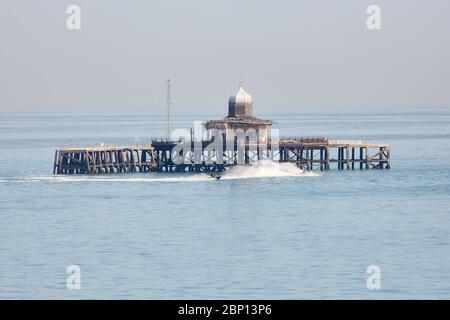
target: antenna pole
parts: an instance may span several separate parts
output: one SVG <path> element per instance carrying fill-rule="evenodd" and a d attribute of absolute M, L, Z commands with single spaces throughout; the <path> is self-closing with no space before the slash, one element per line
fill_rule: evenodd
<path fill-rule="evenodd" d="M 170 140 L 170 114 L 171 96 L 171 82 L 169 78 L 167 80 L 167 140 Z"/>

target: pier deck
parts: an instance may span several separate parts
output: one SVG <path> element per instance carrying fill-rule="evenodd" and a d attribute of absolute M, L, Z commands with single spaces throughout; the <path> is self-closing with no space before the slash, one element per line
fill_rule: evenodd
<path fill-rule="evenodd" d="M 329 140 L 325 138 L 281 138 L 274 146 L 268 141 L 267 145 L 257 145 L 245 144 L 245 149 L 240 149 L 236 146 L 230 150 L 223 149 L 223 152 L 208 148 L 212 141 L 202 141 L 200 155 L 190 151 L 181 153 L 172 151 L 179 142 L 163 140 L 153 140 L 150 145 L 127 146 L 110 146 L 63 148 L 55 151 L 54 174 L 94 174 L 140 172 L 219 172 L 239 163 L 238 159 L 243 159 L 244 164 L 250 164 L 262 159 L 270 159 L 281 162 L 290 162 L 305 170 L 325 170 L 336 169 L 340 170 L 369 169 L 390 169 L 390 145 L 383 144 L 364 143 L 358 140 Z M 182 157 L 182 164 L 173 160 L 177 157 Z M 201 161 L 195 161 L 196 157 Z"/>

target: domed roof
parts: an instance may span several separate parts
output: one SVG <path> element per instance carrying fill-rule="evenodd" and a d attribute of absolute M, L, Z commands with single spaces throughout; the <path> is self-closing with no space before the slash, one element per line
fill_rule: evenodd
<path fill-rule="evenodd" d="M 253 103 L 253 99 L 251 95 L 246 92 L 242 86 L 241 84 L 236 94 L 230 97 L 229 99 L 229 103 L 242 104 L 251 104 Z"/>

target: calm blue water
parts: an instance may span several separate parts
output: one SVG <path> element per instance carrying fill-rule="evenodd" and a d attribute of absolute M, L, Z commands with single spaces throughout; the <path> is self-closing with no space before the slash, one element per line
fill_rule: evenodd
<path fill-rule="evenodd" d="M 433 113 L 366 115 L 322 115 L 272 116 L 282 135 L 325 136 L 337 139 L 359 139 L 376 142 L 386 142 L 392 144 L 392 169 L 388 171 L 331 171 L 312 177 L 237 179 L 214 181 L 191 176 L 143 175 L 117 175 L 101 179 L 51 179 L 54 149 L 62 146 L 108 142 L 128 144 L 164 134 L 164 118 L 141 115 L 93 116 L 54 115 L 36 116 L 1 115 L 0 123 L 0 298 L 60 298 L 67 299 L 90 298 L 145 298 L 152 299 L 175 298 L 286 298 L 290 299 L 313 298 L 450 298 L 450 113 Z M 377 264 L 381 269 L 381 290 L 368 290 L 366 286 L 366 267 Z M 66 289 L 66 267 L 79 264 L 81 271 L 81 290 Z M 201 117 L 174 118 L 174 127 L 189 128 L 194 120 L 208 120 Z"/>

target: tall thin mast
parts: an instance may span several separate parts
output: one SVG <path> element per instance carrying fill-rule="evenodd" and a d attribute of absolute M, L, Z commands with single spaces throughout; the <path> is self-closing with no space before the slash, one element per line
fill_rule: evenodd
<path fill-rule="evenodd" d="M 167 139 L 170 140 L 170 114 L 171 96 L 171 83 L 169 77 L 167 80 Z"/>

